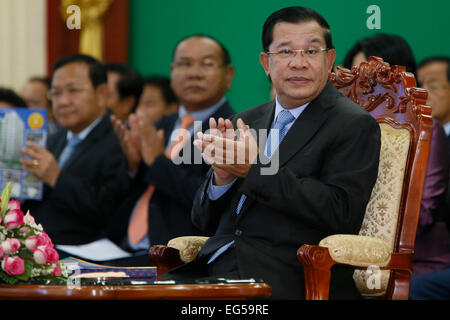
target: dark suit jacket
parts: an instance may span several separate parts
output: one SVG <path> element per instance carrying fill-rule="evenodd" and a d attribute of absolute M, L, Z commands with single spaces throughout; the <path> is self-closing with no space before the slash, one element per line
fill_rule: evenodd
<path fill-rule="evenodd" d="M 149 228 L 148 235 L 151 245 L 165 244 L 174 237 L 199 234 L 199 230 L 194 227 L 190 218 L 190 214 L 195 193 L 203 182 L 210 167 L 207 163 L 194 164 L 194 157 L 201 159 L 199 152 L 193 145 L 194 136 L 191 136 L 191 164 L 187 163 L 176 165 L 164 155 L 159 156 L 151 167 L 142 164 L 122 204 L 118 209 L 116 217 L 108 230 L 106 236 L 125 249 L 129 249 L 126 242 L 127 230 L 130 216 L 137 201 L 149 184 L 155 185 L 155 191 L 150 201 L 148 218 Z M 165 139 L 165 145 L 168 143 L 176 121 L 178 117 L 178 112 L 164 117 L 155 124 L 158 129 L 164 129 Z M 221 117 L 230 118 L 234 113 L 230 105 L 226 102 L 211 116 L 217 119 Z M 203 131 L 209 128 L 209 120 L 202 122 L 202 128 L 197 128 Z"/>
<path fill-rule="evenodd" d="M 304 298 L 304 281 L 302 267 L 296 256 L 297 249 L 303 244 L 317 244 L 323 238 L 331 234 L 344 233 L 356 234 L 360 228 L 368 201 L 377 176 L 380 145 L 380 130 L 377 123 L 370 114 L 341 94 L 329 82 L 322 93 L 310 103 L 290 129 L 272 159 L 279 153 L 279 171 L 274 175 L 261 175 L 262 161 L 255 163 L 245 179 L 238 179 L 222 197 L 215 201 L 209 200 L 206 192 L 212 172 L 196 196 L 192 213 L 193 222 L 200 230 L 212 236 L 199 253 L 198 261 L 203 261 L 224 244 L 234 239 L 238 269 L 241 277 L 251 277 L 262 278 L 273 287 L 272 298 L 293 299 Z M 275 103 L 273 101 L 237 114 L 234 119 L 240 117 L 253 129 L 269 129 L 274 116 Z M 346 298 L 358 297 L 349 269 L 334 266 L 332 274 L 331 297 Z M 237 204 L 243 193 L 247 198 L 239 215 L 235 214 Z M 259 148 L 264 151 L 264 143 Z"/>
<path fill-rule="evenodd" d="M 108 112 L 79 145 L 64 166 L 53 189 L 46 184 L 44 190 L 44 197 L 42 201 L 25 201 L 22 207 L 24 211 L 28 210 L 43 227 L 55 244 L 82 244 L 96 240 L 109 222 L 118 203 L 123 193 L 128 187 L 129 180 L 126 168 L 126 160 L 111 124 Z M 48 150 L 58 159 L 66 143 L 67 130 L 60 130 L 57 135 L 49 137 Z"/>
<path fill-rule="evenodd" d="M 413 275 L 421 274 L 436 271 L 450 266 L 450 240 L 449 231 L 445 223 L 445 219 L 450 215 L 449 209 L 444 202 L 449 180 L 449 160 L 447 154 L 447 138 L 444 130 L 438 121 L 433 120 L 433 131 L 422 197 L 420 213 L 416 235 L 414 250 L 413 271 Z"/>

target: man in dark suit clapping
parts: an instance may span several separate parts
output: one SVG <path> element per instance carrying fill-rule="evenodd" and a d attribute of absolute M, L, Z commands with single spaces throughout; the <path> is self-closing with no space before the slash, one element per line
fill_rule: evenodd
<path fill-rule="evenodd" d="M 190 219 L 190 214 L 195 193 L 202 183 L 209 168 L 208 164 L 202 163 L 199 151 L 193 148 L 194 131 L 201 131 L 209 128 L 209 118 L 229 118 L 234 113 L 225 96 L 231 85 L 234 75 L 234 71 L 228 51 L 220 42 L 206 35 L 194 35 L 181 40 L 174 50 L 170 73 L 171 85 L 180 102 L 179 111 L 164 117 L 153 125 L 135 115 L 129 117 L 130 131 L 114 116 L 112 120 L 128 160 L 128 169 L 134 176 L 132 186 L 126 195 L 122 204 L 118 209 L 116 218 L 106 236 L 127 250 L 147 253 L 150 245 L 165 244 L 172 238 L 180 236 L 198 234 L 199 230 L 195 228 Z M 185 136 L 179 144 L 178 133 L 184 133 Z M 198 164 L 194 159 L 200 159 Z"/>
<path fill-rule="evenodd" d="M 233 117 L 232 121 L 211 122 L 219 130 L 209 134 L 199 134 L 199 139 L 194 142 L 203 152 L 203 157 L 214 165 L 207 178 L 195 197 L 192 215 L 193 223 L 210 237 L 193 262 L 173 271 L 168 277 L 185 276 L 189 274 L 243 278 L 262 278 L 272 286 L 272 297 L 278 299 L 300 299 L 305 297 L 303 269 L 296 256 L 297 249 L 303 244 L 315 244 L 328 235 L 339 233 L 357 233 L 361 226 L 368 201 L 377 176 L 380 146 L 380 128 L 370 114 L 337 91 L 328 78 L 336 56 L 328 23 L 316 11 L 301 7 L 290 7 L 275 12 L 265 22 L 262 35 L 264 51 L 260 55 L 261 64 L 275 87 L 277 95 L 275 100 L 247 110 Z M 338 267 L 332 270 L 330 297 L 343 299 L 360 297 L 353 282 L 351 269 Z M 240 134 L 234 137 L 229 133 L 238 128 Z M 257 133 L 258 141 L 252 133 Z"/>

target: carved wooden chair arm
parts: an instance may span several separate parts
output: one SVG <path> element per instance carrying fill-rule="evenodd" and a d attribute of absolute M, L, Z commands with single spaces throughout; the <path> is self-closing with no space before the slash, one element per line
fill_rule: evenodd
<path fill-rule="evenodd" d="M 179 250 L 165 245 L 153 245 L 149 250 L 149 257 L 151 264 L 157 267 L 157 271 L 158 275 L 164 274 L 168 271 L 181 265 L 184 263 L 180 258 Z"/>
<path fill-rule="evenodd" d="M 336 264 L 341 264 L 354 266 L 358 269 L 366 269 L 371 266 L 375 266 L 381 270 L 395 270 L 400 276 L 400 280 L 388 290 L 396 290 L 393 294 L 394 299 L 408 299 L 409 281 L 412 270 L 412 262 L 413 252 L 391 253 L 385 250 L 389 250 L 389 246 L 380 239 L 353 235 L 335 235 L 322 240 L 318 246 L 312 245 L 302 245 L 297 252 L 297 256 L 304 268 L 306 296 L 306 300 L 326 300 L 329 296 L 330 279 L 332 266 Z"/>
<path fill-rule="evenodd" d="M 184 236 L 172 239 L 168 242 L 167 246 L 163 245 L 155 245 L 150 248 L 149 253 L 149 258 L 152 264 L 158 267 L 158 274 L 162 274 L 185 263 L 187 263 L 195 259 L 198 253 L 209 237 L 191 236 Z"/>

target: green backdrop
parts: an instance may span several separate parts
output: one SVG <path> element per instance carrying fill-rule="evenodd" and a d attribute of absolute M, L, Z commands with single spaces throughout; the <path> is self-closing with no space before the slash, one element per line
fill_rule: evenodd
<path fill-rule="evenodd" d="M 341 63 L 345 54 L 357 40 L 380 32 L 401 35 L 410 43 L 417 61 L 429 56 L 443 54 L 450 55 L 450 42 L 447 38 L 450 30 L 450 20 L 447 15 L 450 10 L 450 2 L 446 0 L 430 0 L 425 2 L 417 0 L 343 0 L 339 1 L 333 0 L 279 0 L 223 0 L 172 0 L 167 1 L 145 0 L 131 0 L 130 16 L 130 64 L 144 75 L 156 74 L 169 76 L 169 68 L 173 49 L 179 39 L 194 33 L 206 33 L 218 39 L 229 49 L 235 70 L 235 77 L 231 89 L 227 94 L 230 103 L 237 112 L 269 100 L 269 83 L 259 63 L 259 54 L 262 50 L 261 39 L 262 26 L 266 18 L 275 10 L 289 6 L 298 5 L 313 8 L 325 17 L 330 25 L 334 44 L 338 54 L 336 62 Z M 380 7 L 381 29 L 369 29 L 366 22 L 373 13 L 365 13 L 370 4 Z"/>

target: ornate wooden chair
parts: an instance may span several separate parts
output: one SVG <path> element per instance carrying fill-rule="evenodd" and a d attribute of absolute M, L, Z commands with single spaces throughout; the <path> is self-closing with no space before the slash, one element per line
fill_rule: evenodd
<path fill-rule="evenodd" d="M 368 62 L 364 62 L 350 70 L 338 67 L 336 73 L 331 74 L 330 79 L 340 91 L 373 115 L 380 124 L 382 140 L 378 178 L 367 206 L 364 220 L 359 235 L 333 235 L 324 239 L 317 245 L 302 245 L 298 250 L 297 255 L 304 268 L 307 299 L 327 299 L 329 295 L 330 269 L 334 264 L 345 264 L 355 266 L 354 280 L 362 295 L 370 297 L 383 297 L 389 299 L 407 299 L 412 268 L 412 260 L 416 231 L 432 133 L 431 107 L 426 106 L 427 91 L 415 87 L 415 78 L 401 66 L 390 66 L 380 58 L 370 57 Z M 187 237 L 172 239 L 167 246 L 153 246 L 149 253 L 151 261 L 158 266 L 159 274 L 193 259 L 207 238 L 200 239 Z"/>
<path fill-rule="evenodd" d="M 307 299 L 329 299 L 330 268 L 337 263 L 356 266 L 353 278 L 362 296 L 390 299 L 407 299 L 408 297 L 416 232 L 432 133 L 431 107 L 425 106 L 427 95 L 425 90 L 417 88 L 413 75 L 405 72 L 405 68 L 400 66 L 391 66 L 378 57 L 370 57 L 368 62 L 364 62 L 350 70 L 338 67 L 335 73 L 331 74 L 330 78 L 338 90 L 371 113 L 380 124 L 382 140 L 378 177 L 367 206 L 364 220 L 359 235 L 333 235 L 324 239 L 317 245 L 302 245 L 298 250 L 297 255 L 304 268 Z"/>

